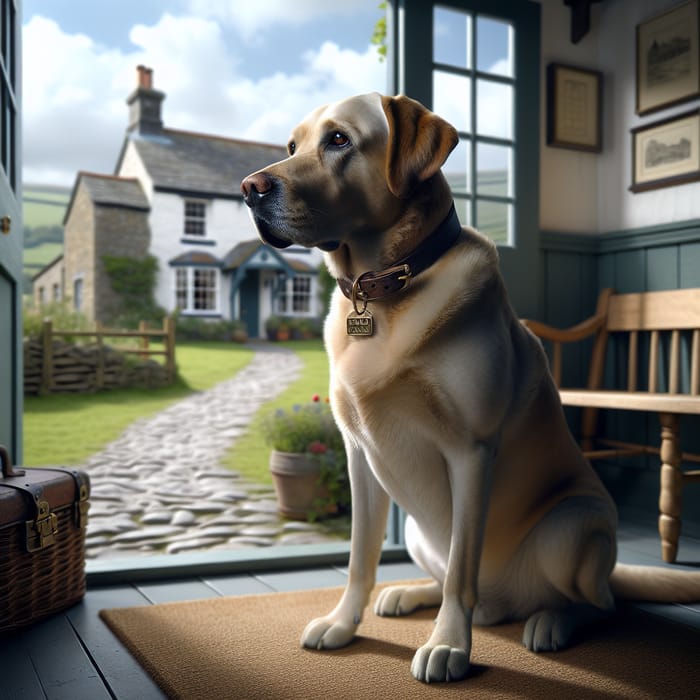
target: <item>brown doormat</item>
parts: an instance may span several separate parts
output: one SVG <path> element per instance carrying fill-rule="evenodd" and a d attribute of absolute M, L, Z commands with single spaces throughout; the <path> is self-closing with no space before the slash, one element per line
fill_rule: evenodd
<path fill-rule="evenodd" d="M 170 698 L 212 700 L 337 700 L 439 698 L 535 698 L 575 700 L 625 698 L 671 699 L 700 698 L 700 633 L 629 608 L 619 612 L 611 621 L 592 627 L 574 647 L 560 652 L 535 655 L 521 647 L 522 623 L 474 629 L 471 674 L 466 680 L 453 684 L 422 684 L 412 678 L 409 669 L 414 650 L 428 639 L 436 610 L 424 610 L 405 618 L 379 618 L 368 609 L 360 629 L 361 636 L 345 649 L 323 652 L 301 649 L 298 639 L 308 620 L 328 612 L 338 601 L 342 588 L 231 597 L 102 611 L 102 618 Z"/>

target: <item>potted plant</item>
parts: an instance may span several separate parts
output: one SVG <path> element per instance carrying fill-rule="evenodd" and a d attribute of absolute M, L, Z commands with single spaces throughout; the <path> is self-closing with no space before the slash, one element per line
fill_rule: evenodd
<path fill-rule="evenodd" d="M 285 340 L 289 340 L 290 336 L 290 328 L 289 319 L 284 317 L 274 315 L 267 318 L 265 322 L 266 335 L 270 341 Z"/>
<path fill-rule="evenodd" d="M 294 406 L 290 409 L 278 409 L 266 417 L 263 423 L 263 433 L 268 444 L 273 448 L 270 458 L 270 468 L 278 498 L 278 511 L 286 518 L 310 521 L 343 511 L 350 504 L 350 493 L 345 450 L 342 439 L 327 402 L 321 402 L 319 395 L 314 395 L 310 403 Z"/>

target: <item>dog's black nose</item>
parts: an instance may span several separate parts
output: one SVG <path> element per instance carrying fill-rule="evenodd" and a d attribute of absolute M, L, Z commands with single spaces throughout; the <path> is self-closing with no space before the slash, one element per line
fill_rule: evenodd
<path fill-rule="evenodd" d="M 269 176 L 262 172 L 258 172 L 248 176 L 241 182 L 241 189 L 246 203 L 249 207 L 253 208 L 267 195 L 273 190 L 273 181 Z"/>

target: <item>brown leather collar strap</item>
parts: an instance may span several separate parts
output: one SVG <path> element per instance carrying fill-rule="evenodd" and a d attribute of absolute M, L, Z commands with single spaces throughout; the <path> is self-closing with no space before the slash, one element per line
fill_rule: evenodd
<path fill-rule="evenodd" d="M 344 295 L 349 299 L 353 300 L 353 287 L 355 298 L 366 302 L 380 299 L 403 290 L 407 287 L 411 279 L 430 267 L 455 243 L 462 229 L 453 203 L 447 218 L 411 254 L 385 270 L 365 272 L 353 281 L 347 278 L 338 278 L 337 282 Z"/>

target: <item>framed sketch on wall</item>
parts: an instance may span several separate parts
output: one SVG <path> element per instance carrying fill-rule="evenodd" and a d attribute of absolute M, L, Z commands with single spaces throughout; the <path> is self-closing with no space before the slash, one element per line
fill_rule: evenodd
<path fill-rule="evenodd" d="M 700 96 L 700 69 L 699 0 L 692 0 L 673 8 L 637 26 L 636 59 L 636 114 L 644 114 Z"/>
<path fill-rule="evenodd" d="M 640 192 L 700 180 L 700 110 L 695 110 L 677 116 L 640 127 L 631 130 L 633 157 L 631 192 Z"/>
<path fill-rule="evenodd" d="M 601 72 L 551 62 L 547 68 L 547 145 L 594 152 L 600 152 L 602 147 L 602 76 Z"/>

